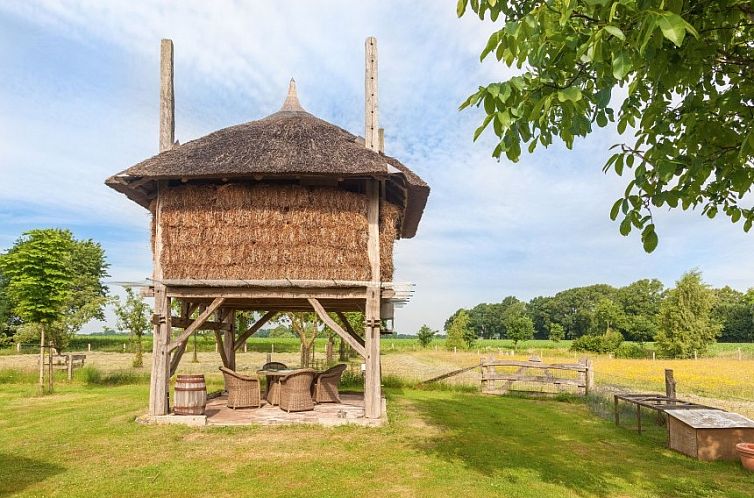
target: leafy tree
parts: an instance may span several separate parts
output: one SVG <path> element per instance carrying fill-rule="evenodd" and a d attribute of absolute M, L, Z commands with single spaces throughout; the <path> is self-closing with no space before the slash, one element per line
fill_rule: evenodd
<path fill-rule="evenodd" d="M 425 348 L 429 346 L 434 337 L 437 333 L 437 331 L 433 330 L 425 324 L 420 327 L 417 333 L 417 338 L 421 347 Z"/>
<path fill-rule="evenodd" d="M 565 332 L 561 324 L 556 323 L 552 323 L 549 327 L 549 331 L 548 338 L 555 343 L 559 342 L 565 338 Z"/>
<path fill-rule="evenodd" d="M 613 299 L 617 289 L 605 284 L 597 284 L 589 286 L 574 288 L 559 292 L 548 302 L 549 320 L 554 323 L 559 323 L 565 330 L 566 337 L 573 339 L 590 332 L 594 326 L 594 309 L 598 301 L 603 298 Z"/>
<path fill-rule="evenodd" d="M 451 350 L 458 348 L 471 347 L 476 339 L 476 334 L 470 325 L 470 318 L 467 310 L 460 310 L 452 320 L 447 329 L 446 349 Z"/>
<path fill-rule="evenodd" d="M 315 313 L 289 312 L 281 315 L 279 321 L 287 326 L 297 335 L 301 342 L 300 359 L 300 364 L 302 368 L 310 367 L 311 359 L 315 340 L 321 328 L 319 319 Z"/>
<path fill-rule="evenodd" d="M 550 328 L 551 322 L 550 309 L 550 305 L 552 301 L 551 297 L 538 296 L 530 300 L 527 304 L 527 313 L 533 321 L 535 332 L 535 337 L 540 339 L 549 338 L 551 330 Z M 562 325 L 558 324 L 561 329 L 562 331 Z"/>
<path fill-rule="evenodd" d="M 136 350 L 133 362 L 133 366 L 138 368 L 143 366 L 143 359 L 142 336 L 150 330 L 151 326 L 150 318 L 152 314 L 152 309 L 144 300 L 141 295 L 134 292 L 130 287 L 125 287 L 126 298 L 123 303 L 117 296 L 114 302 L 114 309 L 117 320 L 117 327 L 119 331 L 128 333 L 131 341 L 135 343 Z"/>
<path fill-rule="evenodd" d="M 12 339 L 16 332 L 19 324 L 19 321 L 12 311 L 12 305 L 7 295 L 6 289 L 7 283 L 0 273 L 0 348 L 11 343 Z"/>
<path fill-rule="evenodd" d="M 624 327 L 625 319 L 625 315 L 622 308 L 612 300 L 607 298 L 602 298 L 597 303 L 594 312 L 594 325 L 599 333 L 606 333 L 612 330 L 618 330 Z"/>
<path fill-rule="evenodd" d="M 658 350 L 665 355 L 674 358 L 689 358 L 696 351 L 700 354 L 704 353 L 708 345 L 714 342 L 720 332 L 721 326 L 712 318 L 711 311 L 715 302 L 714 292 L 702 281 L 701 273 L 695 270 L 685 273 L 676 284 L 675 288 L 670 290 L 666 298 L 660 306 L 659 321 L 659 331 L 656 338 Z"/>
<path fill-rule="evenodd" d="M 754 306 L 749 303 L 745 294 L 726 286 L 715 291 L 716 297 L 716 302 L 711 312 L 713 319 L 717 321 L 722 327 L 720 340 L 724 342 L 749 342 L 754 341 Z"/>
<path fill-rule="evenodd" d="M 0 257 L 0 272 L 5 283 L 5 294 L 12 305 L 12 312 L 24 324 L 19 333 L 26 338 L 38 336 L 43 343 L 47 338 L 59 352 L 66 347 L 70 339 L 89 319 L 104 319 L 103 310 L 107 300 L 107 289 L 102 283 L 102 279 L 107 276 L 107 266 L 101 246 L 90 240 L 79 241 L 75 239 L 70 231 L 57 229 L 40 229 L 27 232 L 5 253 Z"/>
<path fill-rule="evenodd" d="M 649 341 L 653 339 L 657 331 L 657 316 L 664 293 L 664 285 L 658 279 L 641 279 L 617 290 L 615 301 L 624 309 L 626 317 L 624 329 L 627 339 L 638 341 Z"/>
<path fill-rule="evenodd" d="M 512 340 L 515 348 L 518 342 L 532 339 L 534 334 L 534 328 L 532 320 L 527 314 L 526 306 L 524 302 L 516 301 L 506 308 L 503 318 L 506 331 L 506 337 Z"/>
<path fill-rule="evenodd" d="M 621 175 L 629 168 L 633 173 L 622 198 L 617 200 L 609 213 L 613 221 L 621 216 L 620 233 L 626 235 L 634 228 L 641 230 L 644 250 L 652 252 L 658 241 L 651 209 L 658 207 L 700 208 L 710 219 L 721 211 L 748 232 L 754 222 L 754 208 L 746 205 L 754 177 L 754 118 L 754 79 L 750 70 L 754 63 L 754 7 L 750 0 L 691 1 L 583 0 L 458 0 L 457 13 L 461 17 L 469 4 L 482 21 L 488 13 L 494 22 L 502 15 L 505 20 L 491 36 L 480 58 L 493 54 L 497 60 L 524 70 L 506 81 L 482 86 L 460 106 L 483 106 L 486 117 L 474 136 L 475 140 L 490 123 L 499 140 L 492 155 L 518 161 L 523 144 L 533 153 L 538 144 L 548 147 L 557 136 L 571 149 L 575 137 L 585 137 L 595 128 L 617 122 L 618 133 L 633 130 L 635 139 L 620 143 L 603 168 Z"/>

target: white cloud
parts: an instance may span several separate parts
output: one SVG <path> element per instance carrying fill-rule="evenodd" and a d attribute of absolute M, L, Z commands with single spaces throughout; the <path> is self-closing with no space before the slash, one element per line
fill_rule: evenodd
<path fill-rule="evenodd" d="M 433 188 L 417 238 L 396 243 L 396 279 L 417 282 L 414 301 L 398 313 L 398 329 L 413 332 L 422 322 L 438 328 L 456 308 L 515 294 L 525 298 L 577 285 L 604 282 L 620 285 L 641 277 L 658 276 L 668 285 L 690 267 L 699 267 L 711 283 L 745 288 L 754 284 L 754 261 L 750 237 L 723 220 L 710 222 L 694 214 L 657 212 L 661 243 L 655 254 L 645 255 L 635 234 L 624 240 L 606 214 L 626 180 L 599 172 L 610 145 L 618 140 L 613 132 L 597 132 L 568 152 L 561 145 L 523 157 L 519 165 L 490 159 L 491 138 L 472 144 L 471 135 L 481 118 L 476 110 L 457 112 L 457 105 L 480 84 L 505 78 L 512 73 L 493 61 L 478 64 L 478 55 L 494 25 L 468 17 L 456 20 L 453 4 L 445 2 L 299 2 L 295 4 L 185 1 L 178 3 L 80 0 L 0 3 L 0 26 L 21 24 L 12 40 L 0 30 L 0 58 L 10 70 L 0 84 L 0 175 L 0 243 L 7 245 L 24 226 L 49 224 L 70 225 L 103 241 L 113 266 L 113 280 L 139 280 L 150 273 L 146 211 L 102 185 L 104 178 L 156 152 L 159 39 L 167 36 L 175 41 L 177 134 L 182 143 L 222 127 L 266 115 L 280 107 L 289 76 L 297 78 L 302 104 L 311 112 L 360 134 L 363 126 L 363 39 L 368 35 L 378 36 L 380 59 L 380 111 L 387 138 L 386 149 L 421 174 Z M 27 36 L 27 25 L 39 32 Z"/>

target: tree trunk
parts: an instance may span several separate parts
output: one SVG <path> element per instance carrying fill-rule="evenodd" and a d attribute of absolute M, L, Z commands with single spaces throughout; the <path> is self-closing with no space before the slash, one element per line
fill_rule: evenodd
<path fill-rule="evenodd" d="M 136 335 L 136 348 L 135 357 L 133 363 L 133 367 L 138 368 L 143 367 L 143 356 L 142 339 L 142 335 Z"/>
<path fill-rule="evenodd" d="M 332 336 L 328 336 L 326 348 L 326 363 L 329 365 L 333 363 L 334 361 L 334 349 L 333 338 Z"/>
<path fill-rule="evenodd" d="M 44 348 L 45 332 L 45 328 L 43 324 L 41 326 L 40 349 L 39 375 L 39 385 L 41 390 L 44 391 Z"/>
<path fill-rule="evenodd" d="M 302 368 L 308 368 L 311 363 L 311 356 L 313 348 L 312 349 L 313 344 L 305 344 L 302 340 L 301 345 L 300 363 Z"/>
<path fill-rule="evenodd" d="M 345 340 L 341 338 L 339 344 L 339 361 L 343 362 L 344 361 L 348 361 L 348 351 L 347 346 Z"/>

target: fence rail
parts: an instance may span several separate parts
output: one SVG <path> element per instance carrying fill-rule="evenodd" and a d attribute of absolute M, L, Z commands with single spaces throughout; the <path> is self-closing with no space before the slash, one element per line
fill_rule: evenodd
<path fill-rule="evenodd" d="M 482 361 L 480 365 L 482 371 L 481 392 L 488 394 L 504 394 L 511 391 L 531 391 L 532 389 L 520 386 L 523 384 L 533 384 L 544 387 L 554 387 L 557 392 L 565 391 L 564 387 L 575 388 L 586 396 L 594 387 L 594 373 L 590 359 L 586 358 L 575 364 L 554 363 L 550 364 L 534 359 L 528 361 L 506 360 L 498 360 L 490 358 Z M 567 372 L 574 372 L 576 377 L 567 377 L 559 374 Z M 501 368 L 509 370 L 500 372 Z M 516 368 L 512 372 L 510 368 Z"/>

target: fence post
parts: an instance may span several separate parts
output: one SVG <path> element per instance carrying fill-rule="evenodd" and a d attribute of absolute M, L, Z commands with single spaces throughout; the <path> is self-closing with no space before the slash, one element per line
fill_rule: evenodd
<path fill-rule="evenodd" d="M 87 347 L 88 352 L 91 352 L 91 343 L 89 343 L 88 342 Z"/>
<path fill-rule="evenodd" d="M 21 350 L 21 344 L 20 342 L 16 344 L 16 348 L 17 352 L 20 352 Z M 740 347 L 739 349 L 739 360 L 740 358 Z"/>
<path fill-rule="evenodd" d="M 248 351 L 248 345 L 245 341 L 244 343 L 244 353 L 247 353 Z"/>
<path fill-rule="evenodd" d="M 671 369 L 665 369 L 665 382 L 666 396 L 672 400 L 676 399 L 676 383 L 674 379 L 673 370 Z"/>
<path fill-rule="evenodd" d="M 594 388 L 594 373 L 592 365 L 592 360 L 587 357 L 584 362 L 586 370 L 585 371 L 585 396 L 592 392 Z"/>
<path fill-rule="evenodd" d="M 270 363 L 271 361 L 271 353 L 268 352 L 267 355 L 266 359 L 266 363 Z"/>
<path fill-rule="evenodd" d="M 738 353 L 738 360 L 741 361 L 742 359 L 742 352 L 740 346 L 737 351 Z"/>
<path fill-rule="evenodd" d="M 696 360 L 698 359 L 698 355 L 696 350 L 694 350 L 694 359 Z"/>
<path fill-rule="evenodd" d="M 68 381 L 72 381 L 73 369 L 72 356 L 73 355 L 69 353 L 67 356 L 67 375 Z"/>
<path fill-rule="evenodd" d="M 655 351 L 652 351 L 652 360 L 654 361 L 656 359 L 656 355 Z"/>

